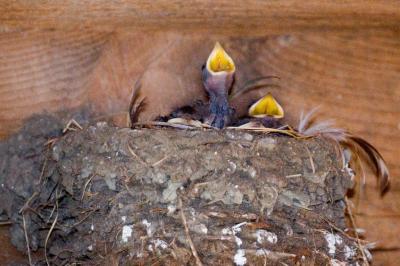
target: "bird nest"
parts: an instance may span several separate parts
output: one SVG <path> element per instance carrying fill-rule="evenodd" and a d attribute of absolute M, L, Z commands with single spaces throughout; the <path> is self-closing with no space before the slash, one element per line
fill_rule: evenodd
<path fill-rule="evenodd" d="M 348 234 L 345 215 L 347 190 L 352 187 L 352 173 L 344 164 L 335 144 L 323 138 L 296 138 L 278 133 L 258 132 L 233 129 L 220 130 L 199 128 L 181 129 L 162 127 L 128 129 L 112 127 L 103 122 L 84 126 L 72 123 L 62 134 L 63 122 L 52 116 L 39 116 L 29 121 L 20 132 L 1 144 L 0 153 L 2 158 L 0 207 L 12 224 L 10 229 L 13 244 L 28 254 L 31 263 L 60 265 L 72 263 L 114 265 L 138 264 L 149 265 L 224 265 L 233 263 L 237 265 L 340 265 L 365 262 L 369 253 L 363 241 Z"/>

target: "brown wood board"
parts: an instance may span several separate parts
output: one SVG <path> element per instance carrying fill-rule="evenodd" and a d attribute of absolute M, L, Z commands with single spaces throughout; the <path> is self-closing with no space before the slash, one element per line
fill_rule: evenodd
<path fill-rule="evenodd" d="M 64 1 L 60 0 L 52 1 L 35 1 L 19 0 L 15 1 L 4 1 L 0 5 L 0 31 L 14 31 L 24 29 L 78 29 L 87 28 L 101 30 L 113 30 L 117 28 L 177 29 L 187 31 L 197 30 L 219 32 L 232 32 L 244 34 L 249 32 L 268 33 L 286 32 L 296 30 L 302 31 L 312 29 L 331 29 L 380 28 L 389 27 L 398 28 L 400 20 L 399 4 L 396 0 L 373 1 L 362 1 L 358 0 L 348 1 L 297 1 L 293 0 L 271 1 L 259 1 L 255 0 L 243 1 L 234 1 L 226 0 L 214 1 L 210 0 L 200 1 L 188 0 L 190 1 L 163 0 L 149 1 L 145 0 L 91 1 Z"/>
<path fill-rule="evenodd" d="M 126 27 L 114 30 L 123 20 L 108 27 L 105 22 L 94 20 L 80 24 L 86 27 L 92 25 L 94 29 L 73 30 L 80 25 L 73 23 L 60 13 L 58 17 L 31 17 L 34 21 L 30 24 L 23 19 L 5 20 L 5 16 L 11 17 L 11 13 L 0 12 L 3 32 L 0 36 L 0 136 L 4 138 L 19 128 L 23 119 L 33 114 L 46 110 L 50 112 L 84 105 L 89 102 L 96 107 L 100 115 L 116 115 L 127 110 L 130 94 L 135 82 L 141 77 L 143 88 L 148 104 L 140 120 L 148 120 L 159 114 L 166 114 L 176 107 L 205 97 L 200 80 L 200 68 L 216 40 L 220 40 L 236 62 L 238 70 L 237 85 L 261 75 L 276 75 L 280 77 L 280 89 L 269 89 L 282 104 L 291 121 L 295 121 L 301 111 L 321 105 L 321 118 L 334 118 L 338 124 L 367 139 L 379 149 L 388 162 L 393 179 L 391 192 L 382 200 L 375 196 L 373 177 L 368 176 L 369 184 L 357 218 L 359 225 L 367 230 L 368 240 L 380 240 L 379 245 L 384 248 L 397 249 L 400 207 L 398 198 L 400 185 L 397 178 L 400 174 L 398 151 L 400 147 L 400 33 L 393 25 L 397 20 L 396 9 L 389 0 L 385 5 L 377 3 L 363 7 L 363 15 L 356 20 L 341 21 L 342 17 L 338 16 L 336 27 L 321 27 L 320 20 L 308 20 L 315 23 L 315 31 L 309 24 L 307 28 L 296 27 L 294 22 L 292 30 L 284 20 L 281 29 L 273 23 L 263 31 L 261 22 L 255 22 L 253 31 L 246 31 L 246 36 L 240 37 L 244 30 L 251 28 L 250 21 L 243 29 L 230 25 L 217 28 L 211 24 L 202 28 L 197 24 L 177 23 L 155 31 L 152 22 L 144 20 L 145 28 L 139 29 L 141 24 L 127 23 Z M 233 105 L 243 113 L 251 100 L 263 95 L 261 91 L 236 100 Z M 375 253 L 376 265 L 389 265 L 391 257 L 399 255 L 398 251 Z M 11 8 L 13 4 L 2 4 L 2 8 Z M 53 22 L 55 30 L 46 30 Z M 31 27 L 37 30 L 19 31 Z M 380 15 L 382 23 L 375 23 Z M 366 20 L 369 14 L 371 21 Z M 15 3 L 23 5 L 22 1 Z"/>

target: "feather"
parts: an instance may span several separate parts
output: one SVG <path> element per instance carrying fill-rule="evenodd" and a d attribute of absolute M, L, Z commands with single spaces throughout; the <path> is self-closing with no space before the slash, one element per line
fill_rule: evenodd
<path fill-rule="evenodd" d="M 237 97 L 241 95 L 249 92 L 253 90 L 258 90 L 258 89 L 274 87 L 280 88 L 280 86 L 276 84 L 271 83 L 267 82 L 272 79 L 280 79 L 279 77 L 275 76 L 261 76 L 263 77 L 256 78 L 248 81 L 238 89 L 233 89 L 231 93 L 229 95 L 229 99 L 232 100 Z"/>
<path fill-rule="evenodd" d="M 355 161 L 360 167 L 363 176 L 364 174 L 362 164 L 365 163 L 374 170 L 374 171 L 379 183 L 379 187 L 381 194 L 385 194 L 390 182 L 390 174 L 386 163 L 383 157 L 375 147 L 364 139 L 349 132 L 344 129 L 338 128 L 334 126 L 334 120 L 328 120 L 317 122 L 315 118 L 318 108 L 314 108 L 305 114 L 301 112 L 297 131 L 301 134 L 307 136 L 322 136 L 331 139 L 343 149 L 347 147 L 351 150 Z"/>
<path fill-rule="evenodd" d="M 353 134 L 348 134 L 348 139 L 352 142 L 356 144 L 366 156 L 369 161 L 370 165 L 373 166 L 374 171 L 376 176 L 378 177 L 379 185 L 382 194 L 385 192 L 389 185 L 390 177 L 388 168 L 386 163 L 382 156 L 379 152 L 375 147 L 365 140 L 357 136 L 351 135 Z"/>
<path fill-rule="evenodd" d="M 139 79 L 135 84 L 129 107 L 129 115 L 130 123 L 131 127 L 136 123 L 138 122 L 138 118 L 140 113 L 145 109 L 146 103 L 145 98 L 141 98 L 141 83 Z"/>

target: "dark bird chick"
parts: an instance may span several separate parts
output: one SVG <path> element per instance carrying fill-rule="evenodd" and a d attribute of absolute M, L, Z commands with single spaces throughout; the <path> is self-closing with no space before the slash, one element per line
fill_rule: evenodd
<path fill-rule="evenodd" d="M 246 125 L 255 126 L 259 125 L 268 128 L 279 128 L 283 126 L 284 111 L 282 107 L 278 102 L 272 95 L 271 93 L 267 93 L 267 94 L 258 100 L 249 107 L 247 116 L 241 118 L 232 125 L 235 126 L 239 126 Z"/>
<path fill-rule="evenodd" d="M 202 71 L 202 78 L 205 89 L 209 96 L 209 115 L 205 119 L 205 123 L 218 128 L 222 128 L 229 124 L 230 119 L 234 112 L 232 108 L 230 108 L 228 100 L 228 94 L 233 84 L 236 67 L 232 59 L 217 41 L 213 50 L 209 56 L 205 65 Z"/>

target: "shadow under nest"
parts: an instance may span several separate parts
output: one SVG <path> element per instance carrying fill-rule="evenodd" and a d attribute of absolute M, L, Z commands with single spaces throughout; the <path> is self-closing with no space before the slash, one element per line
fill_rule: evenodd
<path fill-rule="evenodd" d="M 0 208 L 4 217 L 12 222 L 10 230 L 13 244 L 20 250 L 27 252 L 32 263 L 62 265 L 71 263 L 113 265 L 224 265 L 233 263 L 237 265 L 325 265 L 335 263 L 362 263 L 368 251 L 354 238 L 346 233 L 345 196 L 348 189 L 352 187 L 351 174 L 343 165 L 335 146 L 324 138 L 295 139 L 288 136 L 229 129 L 220 130 L 206 129 L 181 130 L 167 127 L 129 129 L 112 127 L 102 122 L 63 134 L 64 120 L 53 116 L 41 115 L 30 119 L 20 131 L 1 144 L 0 155 L 2 159 Z M 44 251 L 42 256 L 30 256 L 36 251 Z"/>

